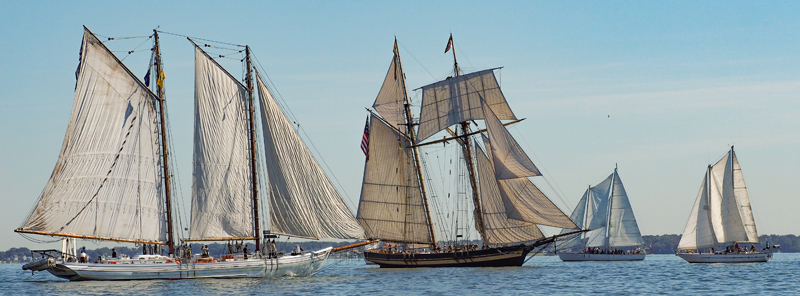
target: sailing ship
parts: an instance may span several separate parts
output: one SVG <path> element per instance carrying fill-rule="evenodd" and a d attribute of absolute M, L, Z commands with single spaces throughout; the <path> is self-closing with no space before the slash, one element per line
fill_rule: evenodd
<path fill-rule="evenodd" d="M 557 247 L 567 250 L 558 252 L 561 261 L 629 261 L 644 260 L 646 253 L 640 248 L 644 243 L 625 189 L 616 168 L 613 173 L 600 183 L 594 186 L 590 186 L 586 191 L 570 217 L 580 228 L 592 230 L 572 237 Z M 563 232 L 570 232 L 566 228 Z"/>
<path fill-rule="evenodd" d="M 708 165 L 704 179 L 678 246 L 678 256 L 690 263 L 729 263 L 768 262 L 773 256 L 773 252 L 780 246 L 770 246 L 768 242 L 764 248 L 755 247 L 759 241 L 750 201 L 741 168 L 735 153 L 732 145 L 730 151 L 713 165 Z"/>
<path fill-rule="evenodd" d="M 120 258 L 96 258 L 90 262 L 78 262 L 73 243 L 70 251 L 41 250 L 43 259 L 25 266 L 26 270 L 47 271 L 58 277 L 73 280 L 179 279 L 209 277 L 267 277 L 312 275 L 324 264 L 332 248 L 308 252 L 300 250 L 291 254 L 278 253 L 271 244 L 269 252 L 263 252 L 259 219 L 256 134 L 255 124 L 260 121 L 264 137 L 263 149 L 269 173 L 270 228 L 268 239 L 281 235 L 309 238 L 364 238 L 363 231 L 277 104 L 257 72 L 255 82 L 260 100 L 261 121 L 255 119 L 254 87 L 249 46 L 245 48 L 247 67 L 246 85 L 238 81 L 195 43 L 195 129 L 191 232 L 178 249 L 176 226 L 172 218 L 163 82 L 157 30 L 153 50 L 157 79 L 155 93 L 134 74 L 85 26 L 74 106 L 60 156 L 49 182 L 29 217 L 16 233 L 132 243 L 168 247 L 167 255 L 149 254 Z M 213 258 L 207 254 L 193 255 L 188 241 L 254 241 L 255 253 L 239 252 Z"/>
<path fill-rule="evenodd" d="M 384 267 L 444 267 L 521 266 L 531 251 L 547 246 L 561 235 L 545 238 L 538 225 L 545 225 L 569 229 L 576 228 L 575 224 L 536 187 L 527 177 L 541 174 L 500 120 L 517 120 L 505 99 L 492 69 L 461 75 L 454 52 L 454 77 L 422 87 L 422 104 L 418 129 L 412 115 L 396 39 L 393 59 L 370 114 L 362 147 L 367 155 L 357 217 L 369 239 L 381 240 L 384 244 L 383 248 L 364 251 L 366 261 Z M 471 199 L 475 228 L 480 235 L 483 246 L 477 246 L 459 234 L 442 241 L 437 241 L 422 163 L 420 149 L 431 144 L 448 142 L 455 141 L 463 162 L 457 164 L 468 171 L 469 185 L 463 192 L 471 192 L 471 198 L 462 196 L 465 201 Z M 447 130 L 452 137 L 421 143 L 442 130 Z M 485 120 L 486 130 L 472 131 L 470 126 L 474 120 Z M 485 145 L 479 146 L 476 140 L 479 135 Z M 452 45 L 452 34 L 448 44 L 448 51 Z M 450 129 L 457 124 L 457 132 Z"/>

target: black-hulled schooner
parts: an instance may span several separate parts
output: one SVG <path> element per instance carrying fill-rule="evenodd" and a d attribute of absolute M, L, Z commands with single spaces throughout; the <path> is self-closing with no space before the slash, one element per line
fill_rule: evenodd
<path fill-rule="evenodd" d="M 538 225 L 572 229 L 577 226 L 527 178 L 541 175 L 536 167 L 499 120 L 518 120 L 507 103 L 492 69 L 461 75 L 456 61 L 454 68 L 454 76 L 422 87 L 422 103 L 418 125 L 412 114 L 396 40 L 395 39 L 394 56 L 369 118 L 367 157 L 357 218 L 365 230 L 368 238 L 383 241 L 383 248 L 365 251 L 365 259 L 382 267 L 446 267 L 521 266 L 530 252 L 553 242 L 557 237 L 545 237 Z M 461 162 L 457 164 L 466 169 L 463 199 L 472 199 L 473 221 L 483 244 L 479 246 L 463 240 L 459 244 L 458 237 L 437 241 L 426 183 L 422 168 L 421 151 L 430 143 L 457 142 Z M 446 129 L 451 134 L 444 139 L 422 143 L 426 139 Z M 485 129 L 475 131 L 470 127 L 477 120 L 484 120 Z M 452 35 L 445 52 L 453 46 Z M 483 145 L 478 144 L 477 137 L 482 138 Z"/>

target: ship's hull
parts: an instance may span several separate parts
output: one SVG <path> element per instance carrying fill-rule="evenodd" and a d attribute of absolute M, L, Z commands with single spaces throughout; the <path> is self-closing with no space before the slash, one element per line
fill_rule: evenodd
<path fill-rule="evenodd" d="M 74 281 L 91 280 L 137 280 L 170 279 L 217 278 L 266 278 L 288 276 L 311 276 L 322 267 L 327 259 L 332 248 L 327 248 L 318 251 L 297 255 L 289 255 L 271 259 L 253 259 L 234 261 L 183 264 L 179 263 L 112 264 L 106 263 L 60 263 L 46 270 L 56 276 Z"/>
<path fill-rule="evenodd" d="M 516 246 L 493 248 L 479 250 L 439 253 L 412 253 L 408 254 L 398 253 L 395 254 L 378 251 L 368 251 L 364 253 L 366 261 L 379 265 L 382 268 L 403 268 L 426 267 L 493 267 L 522 266 L 527 255 L 532 250 L 524 245 Z"/>
<path fill-rule="evenodd" d="M 768 262 L 773 257 L 773 253 L 769 251 L 765 252 L 741 253 L 714 253 L 716 254 L 708 253 L 677 253 L 676 255 L 690 263 L 747 263 Z"/>
<path fill-rule="evenodd" d="M 644 260 L 646 254 L 602 254 L 580 253 L 566 253 L 562 252 L 558 254 L 561 260 L 566 262 L 573 261 L 639 261 Z"/>

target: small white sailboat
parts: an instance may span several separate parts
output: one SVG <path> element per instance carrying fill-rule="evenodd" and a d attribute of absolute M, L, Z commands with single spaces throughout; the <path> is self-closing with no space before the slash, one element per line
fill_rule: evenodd
<path fill-rule="evenodd" d="M 640 247 L 644 245 L 642 237 L 626 192 L 616 168 L 613 173 L 602 182 L 594 186 L 590 186 L 586 191 L 570 217 L 582 229 L 590 229 L 592 230 L 572 237 L 556 247 L 563 250 L 557 253 L 562 261 L 632 261 L 643 260 L 647 253 Z M 566 229 L 562 232 L 572 231 Z"/>
<path fill-rule="evenodd" d="M 732 263 L 765 262 L 770 261 L 777 246 L 756 247 L 759 241 L 755 223 L 747 190 L 739 163 L 732 146 L 729 152 L 714 165 L 709 165 L 705 174 L 704 179 L 679 244 L 677 256 L 691 263 Z"/>
<path fill-rule="evenodd" d="M 66 243 L 62 251 L 42 250 L 43 259 L 22 268 L 26 270 L 45 271 L 68 280 L 110 280 L 177 279 L 212 277 L 267 277 L 312 275 L 324 264 L 333 248 L 326 248 L 310 252 L 299 249 L 289 254 L 278 253 L 271 244 L 269 252 L 262 252 L 256 158 L 254 84 L 258 90 L 264 139 L 263 149 L 269 174 L 270 238 L 280 235 L 308 238 L 364 238 L 364 232 L 274 100 L 259 76 L 254 83 L 250 62 L 250 48 L 246 47 L 247 72 L 246 85 L 239 82 L 195 44 L 195 149 L 191 231 L 188 239 L 181 241 L 254 241 L 255 253 L 238 252 L 213 258 L 207 254 L 195 255 L 184 245 L 176 249 L 179 239 L 173 220 L 170 190 L 162 72 L 158 44 L 158 32 L 154 31 L 154 62 L 158 79 L 155 92 L 139 79 L 91 32 L 85 27 L 74 106 L 59 160 L 43 193 L 27 220 L 14 232 L 66 238 L 67 242 L 74 238 L 168 246 L 168 255 L 146 254 L 133 257 L 93 258 L 84 263 L 76 253 L 74 242 Z"/>

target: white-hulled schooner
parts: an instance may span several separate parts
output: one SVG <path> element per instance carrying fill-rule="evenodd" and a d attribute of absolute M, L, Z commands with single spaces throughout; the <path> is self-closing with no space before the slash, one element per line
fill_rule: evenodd
<path fill-rule="evenodd" d="M 529 252 L 538 247 L 543 247 L 554 241 L 556 237 L 545 237 L 537 225 L 545 225 L 569 229 L 576 228 L 575 224 L 538 189 L 527 177 L 540 175 L 538 170 L 499 120 L 516 120 L 500 89 L 492 69 L 461 75 L 456 62 L 454 77 L 422 87 L 422 104 L 419 126 L 416 130 L 405 85 L 405 79 L 395 39 L 394 56 L 380 91 L 373 105 L 374 111 L 369 118 L 367 156 L 357 217 L 369 238 L 384 241 L 384 248 L 365 251 L 365 259 L 382 267 L 464 267 L 487 266 L 522 266 Z M 481 237 L 483 246 L 456 243 L 451 237 L 447 242 L 454 244 L 446 247 L 438 245 L 420 159 L 422 145 L 452 141 L 457 143 L 466 167 L 469 184 L 464 192 L 471 192 L 475 226 Z M 443 130 L 448 130 L 453 137 L 426 143 L 420 142 Z M 470 126 L 474 120 L 485 120 L 486 130 L 471 131 Z M 474 138 L 483 133 L 484 150 Z M 457 124 L 457 134 L 449 128 Z M 452 45 L 452 35 L 448 43 L 448 51 Z"/>
<path fill-rule="evenodd" d="M 195 105 L 194 174 L 190 237 L 184 241 L 220 241 L 255 240 L 255 254 L 240 252 L 214 258 L 206 255 L 193 255 L 184 247 L 176 250 L 177 240 L 173 219 L 167 154 L 163 84 L 157 30 L 153 51 L 158 82 L 155 94 L 127 68 L 95 35 L 85 27 L 74 107 L 59 159 L 49 182 L 32 213 L 16 232 L 50 236 L 168 246 L 168 255 L 141 255 L 130 258 L 94 258 L 87 262 L 78 262 L 75 252 L 41 251 L 45 259 L 25 265 L 23 269 L 35 271 L 46 270 L 59 277 L 71 280 L 108 280 L 175 279 L 211 277 L 246 277 L 305 276 L 315 273 L 328 258 L 331 248 L 316 251 L 291 253 L 263 252 L 259 227 L 254 90 L 250 59 L 250 48 L 246 47 L 247 74 L 245 87 L 195 44 Z M 273 99 L 264 83 L 257 78 L 265 156 L 269 173 L 270 238 L 276 234 L 308 238 L 364 238 L 363 231 Z"/>
<path fill-rule="evenodd" d="M 643 260 L 647 254 L 640 247 L 645 245 L 640 232 L 625 189 L 616 168 L 613 173 L 600 183 L 594 186 L 590 186 L 586 191 L 570 217 L 581 229 L 590 229 L 592 230 L 570 238 L 557 246 L 560 259 L 564 261 L 630 261 Z M 573 230 L 566 229 L 562 232 L 568 232 Z"/>
<path fill-rule="evenodd" d="M 680 241 L 676 255 L 691 263 L 732 263 L 765 262 L 770 261 L 777 246 L 756 247 L 759 241 L 749 197 L 739 162 L 732 146 L 729 152 L 713 165 L 708 165 L 704 178 Z"/>

